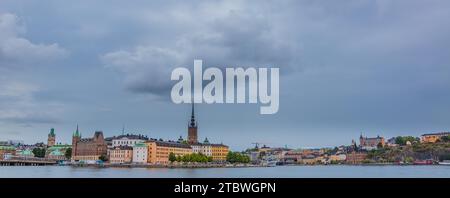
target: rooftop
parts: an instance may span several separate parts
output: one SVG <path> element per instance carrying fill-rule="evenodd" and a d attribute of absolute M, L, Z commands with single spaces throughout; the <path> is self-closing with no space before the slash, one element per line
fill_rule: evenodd
<path fill-rule="evenodd" d="M 431 133 L 423 134 L 422 136 L 437 135 L 450 135 L 450 132 L 439 132 L 437 133 Z"/>
<path fill-rule="evenodd" d="M 189 145 L 173 141 L 165 141 L 152 139 L 147 142 L 154 142 L 159 146 L 173 147 L 188 148 L 192 148 Z"/>

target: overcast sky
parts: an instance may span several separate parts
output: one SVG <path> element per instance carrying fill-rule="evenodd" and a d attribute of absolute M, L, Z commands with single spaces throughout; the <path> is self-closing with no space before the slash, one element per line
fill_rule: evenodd
<path fill-rule="evenodd" d="M 23 140 L 28 143 L 45 141 L 50 128 L 56 128 L 57 142 L 70 143 L 72 134 L 78 123 L 83 137 L 91 137 L 95 130 L 103 130 L 106 136 L 119 135 L 124 124 L 127 133 L 143 133 L 154 138 L 176 139 L 181 135 L 186 138 L 190 109 L 189 105 L 171 103 L 169 92 L 174 82 L 170 81 L 170 73 L 173 68 L 182 66 L 192 69 L 194 59 L 202 59 L 204 68 L 237 66 L 280 67 L 280 109 L 276 115 L 259 115 L 259 104 L 201 104 L 196 106 L 200 139 L 207 137 L 212 142 L 229 144 L 234 151 L 250 147 L 252 142 L 259 142 L 274 146 L 287 146 L 297 148 L 331 146 L 348 144 L 362 133 L 368 136 L 384 136 L 413 135 L 450 130 L 450 1 L 441 0 L 406 0 L 288 1 L 115 1 L 1 0 L 0 5 L 0 140 Z"/>

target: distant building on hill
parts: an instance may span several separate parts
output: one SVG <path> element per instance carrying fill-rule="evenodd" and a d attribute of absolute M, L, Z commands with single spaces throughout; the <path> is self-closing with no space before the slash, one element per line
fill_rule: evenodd
<path fill-rule="evenodd" d="M 360 136 L 360 148 L 364 150 L 371 150 L 376 149 L 380 146 L 383 147 L 385 146 L 385 142 L 384 137 L 376 136 L 378 137 L 370 137 L 372 138 L 367 137 L 363 137 L 362 133 Z"/>
<path fill-rule="evenodd" d="M 437 133 L 430 133 L 421 135 L 421 142 L 424 143 L 434 143 L 440 140 L 441 140 L 442 137 L 446 136 L 450 136 L 450 132 L 441 132 Z"/>

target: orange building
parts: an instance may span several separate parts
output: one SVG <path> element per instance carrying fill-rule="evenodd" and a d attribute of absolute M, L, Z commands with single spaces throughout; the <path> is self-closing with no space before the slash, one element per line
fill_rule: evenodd
<path fill-rule="evenodd" d="M 421 142 L 424 143 L 434 143 L 442 138 L 442 137 L 446 136 L 450 136 L 450 132 L 439 132 L 441 133 L 437 133 L 423 134 L 421 137 Z"/>
<path fill-rule="evenodd" d="M 223 144 L 211 144 L 211 148 L 213 161 L 226 161 L 226 158 L 229 151 L 229 147 Z"/>
<path fill-rule="evenodd" d="M 172 141 L 168 141 L 156 140 L 153 139 L 146 142 L 148 150 L 147 155 L 148 155 L 147 159 L 148 161 L 146 162 L 153 164 L 167 164 L 169 161 L 169 155 L 170 153 L 174 153 L 176 157 L 181 156 L 183 156 L 188 154 L 192 154 L 192 147 L 187 144 Z"/>

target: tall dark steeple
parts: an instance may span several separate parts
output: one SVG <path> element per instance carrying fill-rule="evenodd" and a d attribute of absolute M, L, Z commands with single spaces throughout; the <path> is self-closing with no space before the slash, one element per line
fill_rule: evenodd
<path fill-rule="evenodd" d="M 192 103 L 192 107 L 191 118 L 190 122 L 188 126 L 188 143 L 190 144 L 194 144 L 198 143 L 197 127 L 198 125 L 195 119 L 194 108 L 194 103 Z"/>
<path fill-rule="evenodd" d="M 197 125 L 197 124 L 195 120 L 194 107 L 194 103 L 192 103 L 192 110 L 190 124 L 189 123 L 190 127 L 196 127 Z"/>
<path fill-rule="evenodd" d="M 78 146 L 77 148 L 78 143 L 81 139 L 81 133 L 79 132 L 79 128 L 77 123 L 76 131 L 73 133 L 72 140 L 72 160 L 73 158 L 73 157 L 77 155 L 77 150 Z"/>

